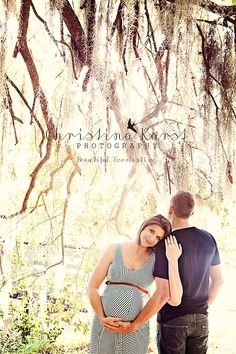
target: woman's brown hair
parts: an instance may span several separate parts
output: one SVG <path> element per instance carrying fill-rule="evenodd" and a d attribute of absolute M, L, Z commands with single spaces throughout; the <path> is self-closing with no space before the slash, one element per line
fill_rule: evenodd
<path fill-rule="evenodd" d="M 160 214 L 157 214 L 145 220 L 140 227 L 139 231 L 138 232 L 138 243 L 140 243 L 140 237 L 141 233 L 144 229 L 146 227 L 152 224 L 156 224 L 160 226 L 164 231 L 164 235 L 163 238 L 166 238 L 171 232 L 171 224 L 167 218 Z"/>

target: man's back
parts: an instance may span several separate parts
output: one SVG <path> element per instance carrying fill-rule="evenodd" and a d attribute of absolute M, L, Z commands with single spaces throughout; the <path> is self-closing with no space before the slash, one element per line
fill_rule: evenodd
<path fill-rule="evenodd" d="M 220 263 L 219 255 L 216 243 L 212 235 L 205 231 L 194 227 L 185 227 L 187 228 L 177 229 L 171 233 L 176 236 L 177 241 L 182 245 L 183 253 L 179 260 L 179 270 L 183 288 L 183 295 L 181 305 L 174 307 L 168 304 L 167 304 L 162 308 L 158 316 L 159 323 L 163 323 L 167 322 L 171 319 L 187 314 L 200 313 L 207 314 L 208 302 L 209 278 L 210 267 Z M 156 277 L 168 279 L 168 264 L 165 255 L 164 242 L 159 242 L 156 248 L 156 261 L 154 275 Z"/>

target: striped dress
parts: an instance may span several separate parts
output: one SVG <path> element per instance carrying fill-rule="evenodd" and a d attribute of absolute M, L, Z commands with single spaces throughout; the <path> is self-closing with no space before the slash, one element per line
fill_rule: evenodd
<path fill-rule="evenodd" d="M 124 334 L 115 334 L 106 329 L 100 322 L 96 314 L 94 315 L 91 331 L 90 350 L 90 354 L 146 354 L 148 349 L 149 339 L 149 326 L 148 322 L 144 324 L 135 332 Z M 115 284 L 117 285 L 107 285 L 101 297 L 104 311 L 107 317 L 118 317 L 125 321 L 132 321 L 141 311 L 147 299 L 147 295 L 143 292 L 131 286 Z M 129 282 L 140 286 L 146 289 L 150 287 L 154 279 L 153 274 L 153 270 L 155 261 L 155 257 L 154 253 L 150 256 L 148 260 L 143 266 L 136 270 L 131 270 L 126 267 L 123 260 L 121 244 L 116 245 L 115 257 L 108 270 L 107 280 L 119 282 Z"/>

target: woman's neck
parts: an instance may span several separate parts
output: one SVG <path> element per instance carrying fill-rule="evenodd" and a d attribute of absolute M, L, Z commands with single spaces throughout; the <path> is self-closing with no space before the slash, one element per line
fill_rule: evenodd
<path fill-rule="evenodd" d="M 133 243 L 135 243 L 134 248 L 135 253 L 138 255 L 146 254 L 148 253 L 149 255 L 151 251 L 152 253 L 152 248 L 142 246 L 142 245 L 136 242 Z"/>

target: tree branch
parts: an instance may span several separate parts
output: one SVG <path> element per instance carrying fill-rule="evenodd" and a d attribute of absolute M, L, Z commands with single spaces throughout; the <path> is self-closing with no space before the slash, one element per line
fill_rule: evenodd
<path fill-rule="evenodd" d="M 86 12 L 87 14 L 86 18 L 87 26 L 87 53 L 86 64 L 89 68 L 89 69 L 86 73 L 82 86 L 83 91 L 86 91 L 87 89 L 88 82 L 90 78 L 92 67 L 92 62 L 94 45 L 94 41 L 95 35 L 94 37 L 95 32 L 96 16 L 96 1 L 94 0 L 90 0 L 88 5 L 87 6 L 88 8 Z"/>
<path fill-rule="evenodd" d="M 14 112 L 12 104 L 12 100 L 9 89 L 7 85 L 7 84 L 4 85 L 5 89 L 7 98 L 7 107 L 10 113 L 12 121 L 13 128 L 15 139 L 15 145 L 19 144 L 18 143 L 18 139 L 16 130 L 15 121 L 15 120 L 19 120 L 23 125 L 23 122 L 16 117 Z"/>
<path fill-rule="evenodd" d="M 219 5 L 213 2 L 214 1 L 205 0 L 201 0 L 200 2 L 200 6 L 208 11 L 218 14 L 222 16 L 228 16 L 235 15 L 236 13 L 236 6 L 234 5 Z"/>
<path fill-rule="evenodd" d="M 87 45 L 84 31 L 79 20 L 71 6 L 68 0 L 66 0 L 62 9 L 62 17 L 71 35 L 72 47 L 75 51 L 77 57 L 81 65 L 81 66 L 86 65 L 87 61 Z"/>
<path fill-rule="evenodd" d="M 37 12 L 32 0 L 31 1 L 31 6 L 33 11 L 35 15 L 39 20 L 40 21 L 43 23 L 46 30 L 52 40 L 55 44 L 60 53 L 60 54 L 63 58 L 63 55 L 60 50 L 58 46 L 58 40 L 55 39 L 53 35 L 50 31 L 46 21 L 40 16 L 39 15 Z"/>
<path fill-rule="evenodd" d="M 221 5 L 217 4 L 212 1 L 208 0 L 200 0 L 199 6 L 212 13 L 218 14 L 221 16 L 231 16 L 236 14 L 236 5 Z M 169 2 L 174 4 L 177 1 L 175 0 L 166 0 Z"/>
<path fill-rule="evenodd" d="M 60 165 L 60 166 L 54 169 L 50 174 L 50 180 L 49 185 L 46 189 L 42 190 L 39 194 L 36 202 L 34 206 L 30 212 L 31 214 L 38 206 L 38 204 L 40 199 L 43 194 L 47 195 L 50 190 L 52 190 L 53 186 L 54 177 L 57 173 L 58 172 L 64 167 L 66 163 L 69 159 L 69 157 L 66 157 Z"/>
<path fill-rule="evenodd" d="M 43 116 L 49 133 L 47 142 L 46 147 L 46 152 L 44 156 L 37 165 L 33 171 L 30 176 L 31 180 L 20 210 L 8 216 L 4 215 L 0 215 L 0 217 L 5 218 L 12 218 L 18 215 L 23 213 L 27 210 L 28 206 L 28 202 L 31 194 L 35 186 L 36 182 L 37 176 L 39 172 L 43 166 L 50 158 L 53 140 L 55 136 L 55 127 L 53 122 L 49 114 L 48 106 L 46 97 L 40 86 L 39 78 L 37 70 L 31 54 L 27 45 L 27 34 L 29 22 L 30 8 L 31 4 L 31 0 L 22 0 L 21 4 L 20 13 L 19 23 L 20 25 L 19 29 L 17 42 L 14 50 L 13 57 L 16 57 L 19 52 L 23 58 L 30 76 L 33 89 L 35 97 L 39 97 L 40 104 Z"/>
<path fill-rule="evenodd" d="M 115 20 L 114 19 L 113 25 L 111 31 L 111 36 L 113 36 L 115 32 L 116 28 L 117 29 L 118 35 L 121 36 L 123 35 L 122 29 L 123 31 L 122 21 L 123 9 L 125 5 L 125 1 L 123 0 L 121 0 L 119 4 Z"/>
<path fill-rule="evenodd" d="M 76 73 L 74 58 L 73 53 L 71 48 L 68 43 L 64 42 L 66 41 L 61 40 L 60 43 L 66 46 L 69 50 L 71 55 L 72 65 L 73 73 L 76 80 L 79 78 L 77 76 Z"/>
<path fill-rule="evenodd" d="M 33 108 L 31 108 L 24 95 L 23 94 L 14 82 L 6 75 L 7 82 L 8 80 L 12 86 L 16 91 L 19 95 L 26 106 L 29 110 L 31 114 L 31 120 L 30 124 L 32 124 L 32 119 L 33 117 L 40 130 L 42 137 L 41 142 L 40 140 L 39 149 L 41 159 L 42 157 L 42 147 L 45 140 L 45 133 L 43 127 L 40 122 L 37 118 Z M 35 103 L 35 100 L 34 101 Z"/>

